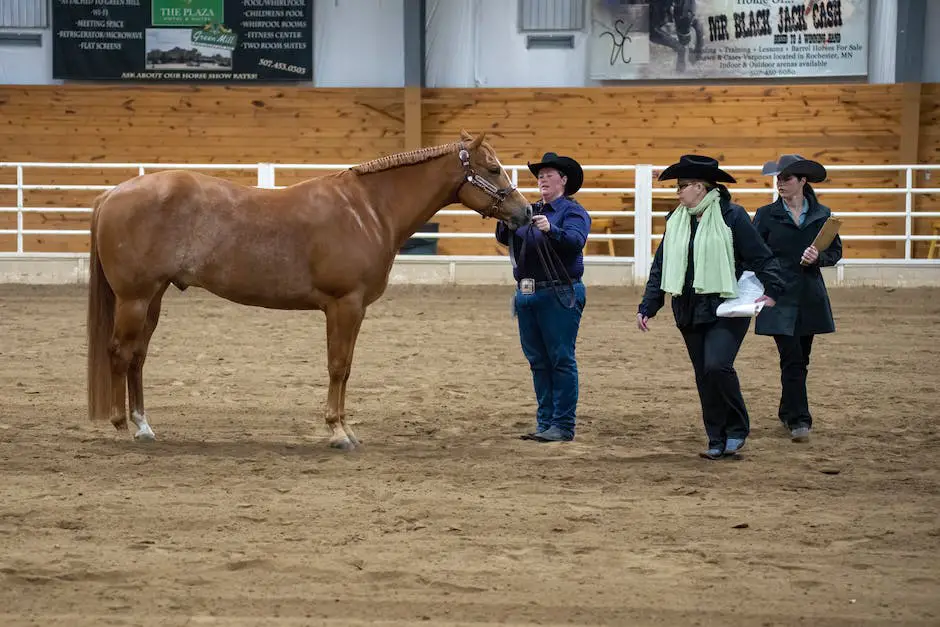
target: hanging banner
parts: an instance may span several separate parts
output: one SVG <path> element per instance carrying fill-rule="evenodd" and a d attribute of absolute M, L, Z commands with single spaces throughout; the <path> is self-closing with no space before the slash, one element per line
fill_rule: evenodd
<path fill-rule="evenodd" d="M 53 60 L 53 79 L 185 82 L 308 81 L 313 79 L 312 0 L 52 0 Z"/>
<path fill-rule="evenodd" d="M 868 75 L 869 0 L 592 0 L 591 32 L 589 38 L 589 78 L 597 80 L 616 80 L 780 78 Z"/>

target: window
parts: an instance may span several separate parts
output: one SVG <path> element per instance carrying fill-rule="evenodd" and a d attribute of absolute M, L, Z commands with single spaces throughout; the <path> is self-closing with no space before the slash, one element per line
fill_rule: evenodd
<path fill-rule="evenodd" d="M 585 0 L 518 0 L 519 8 L 519 31 L 524 32 L 567 31 L 578 31 L 584 29 L 585 17 Z"/>
<path fill-rule="evenodd" d="M 0 29 L 19 28 L 45 28 L 49 26 L 48 0 L 0 0 Z"/>

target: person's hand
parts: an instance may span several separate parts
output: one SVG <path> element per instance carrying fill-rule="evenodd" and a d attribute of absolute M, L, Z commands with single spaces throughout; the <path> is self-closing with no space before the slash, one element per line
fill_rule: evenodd
<path fill-rule="evenodd" d="M 763 295 L 755 300 L 755 303 L 764 303 L 764 307 L 774 307 L 776 303 L 774 299 L 766 295 Z"/>
<path fill-rule="evenodd" d="M 808 265 L 814 263 L 818 260 L 819 252 L 815 247 L 811 245 L 802 253 L 801 261 L 804 265 Z"/>
<path fill-rule="evenodd" d="M 550 231 L 551 225 L 545 215 L 537 215 L 532 218 L 532 224 L 537 228 L 544 233 Z"/>
<path fill-rule="evenodd" d="M 637 313 L 636 319 L 637 321 L 637 325 L 638 329 L 644 332 L 649 330 L 648 322 L 649 318 L 641 313 Z"/>

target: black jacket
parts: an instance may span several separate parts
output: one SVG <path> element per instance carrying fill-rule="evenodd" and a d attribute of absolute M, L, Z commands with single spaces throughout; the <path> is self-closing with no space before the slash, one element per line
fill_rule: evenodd
<path fill-rule="evenodd" d="M 730 194 L 724 186 L 718 185 L 723 221 L 731 228 L 737 279 L 746 270 L 752 270 L 764 286 L 765 294 L 777 301 L 786 288 L 779 262 L 775 259 L 770 249 L 756 231 L 746 211 L 739 205 L 730 202 Z M 694 275 L 694 261 L 693 246 L 698 222 L 693 219 L 691 223 L 691 233 L 687 269 L 683 292 L 680 296 L 672 298 L 672 308 L 676 324 L 680 328 L 696 324 L 710 323 L 717 320 L 717 308 L 724 299 L 718 294 L 696 294 L 692 286 Z M 663 246 L 661 241 L 655 255 L 643 298 L 637 310 L 652 319 L 665 303 L 665 293 L 660 289 L 663 258 Z"/>
<path fill-rule="evenodd" d="M 820 268 L 835 265 L 842 257 L 842 240 L 837 236 L 826 250 L 820 252 L 817 263 L 807 266 L 800 266 L 800 259 L 805 249 L 810 246 L 831 212 L 829 208 L 819 203 L 814 191 L 808 184 L 803 191 L 809 208 L 802 226 L 798 226 L 791 217 L 782 198 L 771 204 L 759 208 L 754 219 L 754 225 L 758 233 L 780 261 L 784 278 L 788 284 L 787 292 L 777 302 L 776 307 L 763 309 L 756 319 L 755 332 L 761 335 L 779 335 L 796 336 L 829 333 L 836 331 L 828 294 Z"/>

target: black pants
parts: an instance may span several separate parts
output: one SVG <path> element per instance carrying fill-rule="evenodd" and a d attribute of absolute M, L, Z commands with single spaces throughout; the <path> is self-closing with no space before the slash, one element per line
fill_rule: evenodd
<path fill-rule="evenodd" d="M 807 372 L 814 335 L 790 336 L 774 335 L 780 358 L 781 380 L 781 394 L 778 412 L 779 419 L 790 429 L 812 426 L 812 418 L 809 410 L 806 384 Z"/>
<path fill-rule="evenodd" d="M 749 433 L 749 417 L 740 389 L 738 377 L 733 364 L 750 324 L 750 318 L 719 318 L 716 322 L 680 328 L 693 366 L 701 405 L 704 425 L 710 448 L 724 449 L 727 438 L 745 439 Z"/>

